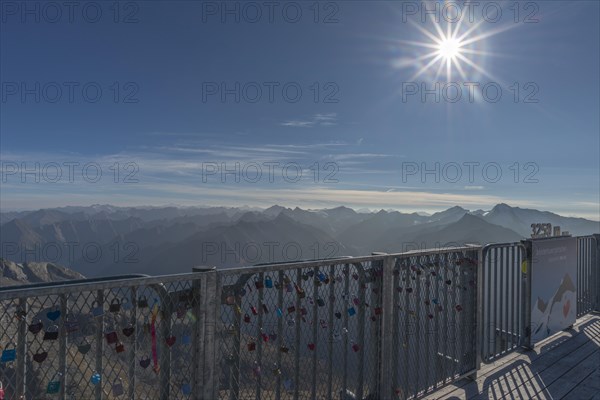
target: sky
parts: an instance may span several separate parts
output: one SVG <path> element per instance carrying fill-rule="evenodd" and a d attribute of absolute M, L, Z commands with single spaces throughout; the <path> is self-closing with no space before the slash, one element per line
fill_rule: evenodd
<path fill-rule="evenodd" d="M 76 2 L 72 7 L 60 2 L 0 2 L 0 207 L 2 211 L 104 203 L 119 205 L 244 205 L 268 207 L 273 204 L 313 208 L 343 205 L 360 208 L 434 212 L 457 204 L 469 209 L 489 209 L 498 202 L 600 220 L 600 3 L 593 1 L 484 2 L 471 9 L 462 2 L 356 1 L 321 2 L 149 1 L 114 3 L 110 1 Z"/>

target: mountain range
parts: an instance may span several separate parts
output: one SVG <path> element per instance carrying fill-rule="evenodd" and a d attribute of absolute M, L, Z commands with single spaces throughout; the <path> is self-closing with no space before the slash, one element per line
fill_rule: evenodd
<path fill-rule="evenodd" d="M 372 212 L 342 207 L 314 210 L 274 206 L 264 209 L 245 207 L 119 207 L 108 205 L 97 205 L 86 207 L 67 207 L 29 211 L 0 213 L 0 227 L 1 257 L 18 263 L 39 262 L 64 265 L 88 277 L 132 273 L 143 273 L 154 275 L 190 271 L 193 266 L 233 267 L 263 263 L 346 256 L 367 255 L 373 252 L 393 252 L 458 245 L 516 241 L 529 237 L 532 223 L 549 223 L 575 235 L 585 235 L 600 232 L 600 223 L 580 218 L 565 217 L 549 212 L 498 204 L 488 211 L 480 210 L 470 211 L 458 206 L 431 215 L 424 213 L 404 213 L 392 210 Z"/>

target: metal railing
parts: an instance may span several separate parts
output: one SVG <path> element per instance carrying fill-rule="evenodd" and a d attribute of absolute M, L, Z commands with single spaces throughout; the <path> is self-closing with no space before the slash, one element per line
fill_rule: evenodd
<path fill-rule="evenodd" d="M 526 344 L 528 340 L 529 332 L 527 320 L 529 307 L 527 306 L 529 293 L 528 268 L 524 243 L 513 243 L 491 244 L 485 246 L 482 251 L 481 288 L 482 293 L 480 315 L 478 319 L 481 323 L 479 327 L 481 342 L 481 361 L 490 362 Z"/>
<path fill-rule="evenodd" d="M 153 277 L 130 276 L 106 279 L 2 288 L 0 292 L 1 313 L 0 318 L 0 376 L 6 399 L 39 399 L 54 395 L 61 399 L 108 399 L 123 396 L 132 399 L 186 399 L 191 392 L 198 393 L 201 387 L 200 371 L 195 354 L 203 349 L 203 332 L 201 283 L 206 281 L 202 274 Z"/>
<path fill-rule="evenodd" d="M 467 375 L 475 374 L 481 362 L 489 362 L 530 343 L 530 273 L 524 243 L 508 243 L 367 256 L 267 265 L 233 269 L 196 269 L 196 273 L 157 277 L 133 276 L 0 288 L 0 379 L 7 399 L 161 399 L 414 399 Z M 578 238 L 578 315 L 599 309 L 600 272 L 597 236 Z"/>
<path fill-rule="evenodd" d="M 219 363 L 221 374 L 218 399 L 255 398 L 259 399 L 340 398 L 340 394 L 359 399 L 370 395 L 374 398 L 407 398 L 420 395 L 476 370 L 476 288 L 479 247 L 467 247 L 441 250 L 291 264 L 283 264 L 219 271 L 222 306 L 220 326 L 217 333 L 221 341 Z"/>
<path fill-rule="evenodd" d="M 578 254 L 577 261 L 577 318 L 595 310 L 600 310 L 600 271 L 597 266 L 599 261 L 598 250 L 599 245 L 597 236 L 586 236 L 577 238 L 577 250 Z"/>

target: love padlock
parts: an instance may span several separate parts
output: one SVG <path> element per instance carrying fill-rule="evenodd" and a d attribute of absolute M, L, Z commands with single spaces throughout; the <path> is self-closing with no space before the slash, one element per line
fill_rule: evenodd
<path fill-rule="evenodd" d="M 115 298 L 115 299 L 112 300 L 109 306 L 109 311 L 112 313 L 118 313 L 121 309 L 121 304 L 119 300 Z"/>
<path fill-rule="evenodd" d="M 114 344 L 118 342 L 118 336 L 116 332 L 117 331 L 110 331 L 105 334 L 105 337 L 108 344 Z"/>
<path fill-rule="evenodd" d="M 251 319 L 250 315 L 247 312 L 244 316 L 244 322 L 246 323 L 250 323 Z"/>
<path fill-rule="evenodd" d="M 60 385 L 61 383 L 60 378 L 61 374 L 59 373 L 58 373 L 54 375 L 54 377 L 48 382 L 46 393 L 49 394 L 55 394 L 59 392 L 60 390 Z"/>
<path fill-rule="evenodd" d="M 43 352 L 39 352 L 33 355 L 33 360 L 39 363 L 42 363 L 47 358 L 48 354 L 48 352 L 44 351 Z"/>
<path fill-rule="evenodd" d="M 104 310 L 102 305 L 99 302 L 95 301 L 92 305 L 91 312 L 94 317 L 99 317 L 103 315 L 104 314 Z"/>
<path fill-rule="evenodd" d="M 38 320 L 38 322 L 34 324 L 30 324 L 28 328 L 29 332 L 33 333 L 31 334 L 36 334 L 40 332 L 42 330 L 43 326 L 43 324 L 41 320 Z"/>
<path fill-rule="evenodd" d="M 94 385 L 98 385 L 101 381 L 101 376 L 99 373 L 95 372 L 91 375 L 90 382 Z"/>
<path fill-rule="evenodd" d="M 59 334 L 58 327 L 57 325 L 54 325 L 50 327 L 45 331 L 43 338 L 44 341 L 52 341 L 57 339 Z"/>
<path fill-rule="evenodd" d="M 256 348 L 256 343 L 252 341 L 250 343 L 249 341 L 247 345 L 248 351 L 254 351 Z"/>
<path fill-rule="evenodd" d="M 118 397 L 124 394 L 124 389 L 122 381 L 123 380 L 119 378 L 118 380 L 115 380 L 114 384 L 113 382 L 112 390 L 113 396 Z"/>
<path fill-rule="evenodd" d="M 269 276 L 268 275 L 265 279 L 265 286 L 268 288 L 273 288 L 273 282 L 271 277 Z"/>
<path fill-rule="evenodd" d="M 306 293 L 305 293 L 304 289 L 303 289 L 296 284 L 295 283 L 295 288 L 298 296 L 301 300 L 302 299 L 306 297 Z"/>
<path fill-rule="evenodd" d="M 134 332 L 134 326 L 131 324 L 128 325 L 128 326 L 122 329 L 123 334 L 127 337 L 130 337 Z"/>
<path fill-rule="evenodd" d="M 263 282 L 258 278 L 255 278 L 255 285 L 256 289 L 262 289 L 264 286 Z"/>
<path fill-rule="evenodd" d="M 115 347 L 115 349 L 117 353 L 121 353 L 125 351 L 125 348 L 123 343 L 122 342 L 118 342 Z"/>
<path fill-rule="evenodd" d="M 84 354 L 88 353 L 91 348 L 91 344 L 84 339 L 77 347 L 79 352 L 82 354 Z"/>
<path fill-rule="evenodd" d="M 137 306 L 140 308 L 147 308 L 148 306 L 148 301 L 146 297 L 147 296 L 140 296 L 137 301 Z"/>
<path fill-rule="evenodd" d="M 65 322 L 65 328 L 67 333 L 73 333 L 78 331 L 79 329 L 79 321 L 72 316 L 68 316 L 66 321 Z"/>
<path fill-rule="evenodd" d="M 185 395 L 190 395 L 192 391 L 190 383 L 184 382 L 181 387 L 182 393 Z"/>
<path fill-rule="evenodd" d="M 10 348 L 6 348 L 2 351 L 2 355 L 0 357 L 0 362 L 4 362 L 2 363 L 14 361 L 16 358 L 16 348 L 12 347 Z"/>

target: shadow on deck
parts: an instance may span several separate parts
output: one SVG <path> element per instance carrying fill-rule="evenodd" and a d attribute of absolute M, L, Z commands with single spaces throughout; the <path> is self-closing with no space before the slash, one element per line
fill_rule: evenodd
<path fill-rule="evenodd" d="M 590 314 L 578 320 L 574 327 L 555 335 L 536 345 L 533 350 L 516 352 L 499 359 L 494 363 L 483 365 L 476 380 L 463 379 L 428 396 L 428 399 L 586 399 L 600 399 L 600 314 Z"/>

